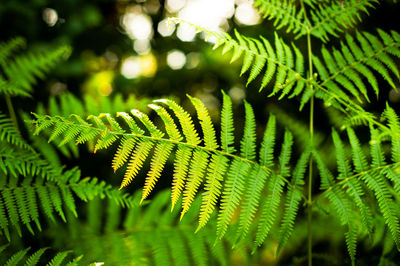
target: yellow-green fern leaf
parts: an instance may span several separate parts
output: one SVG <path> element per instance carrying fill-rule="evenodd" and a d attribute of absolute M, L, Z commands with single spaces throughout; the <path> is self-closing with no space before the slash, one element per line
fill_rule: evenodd
<path fill-rule="evenodd" d="M 209 149 L 217 149 L 218 147 L 217 141 L 216 139 L 215 130 L 211 120 L 211 118 L 204 104 L 198 99 L 187 95 L 195 107 L 197 112 L 200 123 L 203 131 L 205 147 Z"/>
<path fill-rule="evenodd" d="M 157 105 L 151 104 L 147 106 L 149 107 L 156 111 L 156 112 L 164 122 L 165 128 L 170 139 L 177 141 L 181 141 L 183 138 L 170 114 L 162 107 Z"/>
<path fill-rule="evenodd" d="M 144 141 L 140 143 L 139 143 L 135 149 L 128 163 L 127 169 L 126 171 L 122 182 L 120 188 L 122 188 L 128 185 L 134 178 L 142 167 L 143 163 L 147 157 L 152 147 L 153 147 L 153 143 L 149 141 Z"/>
<path fill-rule="evenodd" d="M 132 137 L 126 136 L 124 137 L 123 137 L 115 154 L 112 163 L 112 167 L 114 171 L 114 172 L 122 166 L 128 160 L 129 156 L 135 145 L 136 141 L 136 139 Z"/>
<path fill-rule="evenodd" d="M 189 114 L 180 106 L 173 101 L 169 100 L 161 99 L 162 100 L 158 100 L 154 101 L 154 102 L 166 104 L 175 114 L 177 118 L 178 118 L 183 131 L 183 133 L 185 137 L 188 144 L 197 145 L 201 142 L 201 141 L 194 127 L 193 122 Z"/>
<path fill-rule="evenodd" d="M 189 148 L 185 146 L 179 146 L 178 144 L 178 149 L 176 153 L 176 157 L 174 165 L 174 171 L 171 192 L 171 201 L 172 205 L 171 209 L 173 209 L 179 198 L 184 186 L 189 166 L 191 157 L 192 157 L 192 149 Z"/>
<path fill-rule="evenodd" d="M 203 176 L 208 164 L 208 159 L 209 155 L 207 152 L 200 150 L 194 150 L 193 156 L 190 167 L 188 175 L 188 179 L 186 183 L 183 193 L 181 220 L 184 215 L 189 209 L 194 199 L 198 189 L 203 180 Z"/>
<path fill-rule="evenodd" d="M 228 158 L 222 155 L 216 155 L 212 155 L 210 164 L 208 168 L 206 178 L 205 191 L 202 195 L 202 203 L 200 211 L 198 228 L 195 230 L 197 231 L 206 225 L 210 217 L 210 216 L 217 204 L 217 201 L 222 191 L 222 181 L 228 167 L 229 162 Z"/>
<path fill-rule="evenodd" d="M 165 143 L 161 143 L 156 146 L 150 165 L 150 169 L 147 175 L 143 189 L 142 197 L 141 198 L 141 202 L 148 197 L 155 185 L 155 184 L 161 175 L 161 173 L 171 152 L 174 146 L 173 144 L 167 142 Z"/>

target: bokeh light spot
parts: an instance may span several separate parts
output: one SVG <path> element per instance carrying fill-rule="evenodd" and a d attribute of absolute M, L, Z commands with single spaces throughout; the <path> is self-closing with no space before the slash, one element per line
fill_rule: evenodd
<path fill-rule="evenodd" d="M 129 57 L 123 60 L 121 67 L 121 74 L 125 77 L 129 79 L 132 79 L 137 77 L 140 76 L 141 72 L 140 61 L 139 57 L 135 57 L 131 56 L 133 57 Z"/>
<path fill-rule="evenodd" d="M 171 36 L 175 30 L 176 26 L 175 27 L 175 23 L 172 22 L 168 23 L 168 19 L 163 19 L 165 20 L 160 21 L 157 27 L 158 32 L 164 37 Z"/>
<path fill-rule="evenodd" d="M 249 25 L 253 25 L 258 24 L 261 22 L 261 18 L 255 8 L 253 8 L 252 3 L 249 1 L 239 4 L 236 9 L 235 16 L 235 20 L 240 24 Z"/>
<path fill-rule="evenodd" d="M 57 23 L 58 19 L 58 14 L 56 10 L 51 8 L 45 8 L 43 11 L 42 16 L 43 20 L 47 23 L 48 26 L 52 27 Z"/>
<path fill-rule="evenodd" d="M 127 33 L 130 38 L 134 39 L 143 40 L 152 38 L 153 32 L 152 25 L 152 21 L 150 17 L 146 15 L 142 14 L 132 13 L 128 13 L 124 15 L 123 14 L 122 23 L 122 24 Z"/>
<path fill-rule="evenodd" d="M 170 68 L 175 70 L 180 69 L 184 66 L 186 62 L 186 58 L 185 54 L 181 51 L 177 50 L 172 50 L 168 53 L 167 58 L 167 63 Z"/>

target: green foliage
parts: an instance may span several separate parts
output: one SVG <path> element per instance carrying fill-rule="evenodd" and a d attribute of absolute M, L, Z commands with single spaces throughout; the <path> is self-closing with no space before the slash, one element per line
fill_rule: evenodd
<path fill-rule="evenodd" d="M 31 248 L 25 248 L 27 249 L 21 250 L 14 254 L 7 260 L 1 261 L 5 264 L 2 265 L 12 266 L 13 265 L 18 265 L 23 262 L 25 262 L 24 265 L 31 266 L 38 265 L 39 261 L 43 266 L 44 260 L 41 258 L 48 248 L 42 248 L 38 250 L 32 254 L 28 256 L 27 254 Z M 70 265 L 68 266 L 78 265 L 78 262 L 81 260 L 82 256 L 72 259 L 64 260 L 68 257 L 70 257 L 70 251 L 63 251 L 65 252 L 60 252 L 55 255 L 46 265 L 52 266 L 61 265 Z M 1 249 L 7 248 L 7 246 L 2 246 Z"/>
<path fill-rule="evenodd" d="M 271 173 L 272 158 L 275 135 L 275 119 L 271 116 L 259 156 L 256 157 L 256 142 L 254 113 L 251 106 L 245 101 L 245 123 L 243 135 L 238 153 L 230 153 L 225 151 L 228 142 L 233 144 L 232 134 L 221 134 L 221 143 L 225 143 L 225 149 L 221 150 L 216 142 L 216 133 L 207 110 L 201 100 L 188 96 L 191 101 L 197 109 L 197 118 L 202 126 L 202 139 L 195 129 L 192 118 L 183 108 L 171 100 L 157 100 L 153 102 L 167 105 L 178 118 L 185 140 L 177 140 L 177 136 L 182 135 L 176 124 L 169 124 L 172 128 L 166 127 L 165 134 L 153 124 L 146 115 L 136 110 L 131 111 L 132 115 L 118 113 L 128 125 L 127 129 L 120 123 L 108 114 L 101 114 L 97 116 L 89 116 L 87 122 L 76 115 L 66 118 L 35 115 L 35 134 L 39 134 L 44 129 L 50 129 L 53 135 L 61 136 L 63 144 L 69 141 L 78 142 L 87 131 L 95 132 L 85 141 L 93 141 L 98 149 L 107 148 L 115 142 L 119 142 L 118 148 L 113 160 L 113 167 L 115 172 L 127 162 L 127 167 L 120 188 L 127 186 L 138 173 L 153 148 L 155 153 L 151 156 L 150 169 L 146 178 L 141 201 L 148 197 L 155 185 L 173 149 L 177 147 L 177 154 L 175 158 L 175 165 L 173 187 L 171 197 L 174 206 L 181 194 L 183 195 L 181 217 L 188 211 L 202 183 L 206 182 L 199 219 L 199 229 L 204 227 L 215 207 L 217 200 L 221 197 L 221 208 L 218 214 L 217 233 L 218 238 L 222 239 L 227 230 L 235 210 L 240 206 L 240 202 L 244 195 L 252 195 L 244 201 L 242 208 L 243 212 L 241 220 L 243 230 L 239 230 L 238 234 L 245 236 L 258 208 L 262 190 L 266 180 Z M 282 167 L 275 173 L 285 180 L 290 174 L 289 163 L 293 141 L 291 133 L 285 132 L 285 139 L 279 159 Z M 223 115 L 227 117 L 224 131 L 233 130 L 233 117 L 230 98 L 224 96 L 224 104 Z M 161 105 L 151 104 L 152 109 L 165 111 L 157 113 L 164 117 L 164 122 L 171 122 L 165 117 L 171 117 Z M 246 184 L 246 176 L 253 171 L 259 181 L 254 184 Z M 142 124 L 135 123 L 134 117 Z M 223 175 L 228 175 L 224 183 Z"/>
<path fill-rule="evenodd" d="M 51 51 L 41 52 L 28 52 L 21 55 L 14 56 L 13 60 L 9 60 L 11 56 L 13 56 L 15 51 L 24 45 L 24 40 L 20 38 L 15 38 L 6 43 L 2 43 L 0 49 L 1 49 L 0 56 L 0 64 L 2 72 L 0 76 L 0 94 L 16 96 L 29 96 L 32 91 L 32 85 L 35 84 L 37 78 L 44 78 L 44 74 L 54 67 L 57 62 L 61 59 L 67 57 L 70 52 L 70 48 L 66 46 Z"/>
<path fill-rule="evenodd" d="M 4 265 L 15 264 L 25 258 L 28 249 L 17 242 L 28 231 L 36 236 L 46 230 L 46 237 L 53 237 L 55 247 L 63 251 L 66 246 L 89 262 L 98 261 L 116 265 L 132 263 L 142 265 L 224 265 L 254 263 L 265 253 L 283 256 L 294 246 L 304 245 L 307 236 L 309 264 L 319 255 L 312 253 L 312 241 L 331 226 L 344 232 L 340 239 L 347 250 L 352 264 L 357 262 L 357 246 L 382 246 L 381 264 L 390 263 L 389 255 L 397 256 L 400 249 L 400 119 L 394 108 L 387 104 L 383 112 L 375 114 L 368 111 L 367 104 L 373 101 L 369 94 L 371 87 L 376 97 L 383 95 L 382 81 L 394 88 L 399 81 L 400 35 L 394 31 L 387 32 L 378 29 L 376 34 L 358 31 L 348 32 L 378 1 L 346 1 L 312 0 L 296 1 L 256 0 L 255 5 L 263 17 L 274 20 L 277 29 L 283 29 L 307 40 L 307 52 L 299 45 L 285 41 L 277 31 L 272 39 L 247 37 L 235 30 L 233 36 L 193 26 L 215 42 L 214 48 L 222 47 L 222 52 L 233 61 L 241 59 L 240 75 L 244 76 L 247 85 L 258 86 L 259 90 L 270 89 L 269 97 L 285 100 L 298 101 L 300 110 L 310 105 L 308 126 L 281 112 L 269 115 L 265 128 L 255 120 L 260 115 L 245 99 L 241 114 L 235 110 L 231 98 L 223 91 L 220 124 L 216 124 L 206 101 L 188 95 L 192 110 L 172 99 L 146 100 L 124 100 L 120 94 L 112 99 L 83 97 L 83 102 L 70 94 L 50 98 L 47 109 L 41 105 L 26 126 L 30 141 L 26 141 L 17 126 L 17 117 L 13 112 L 10 96 L 29 96 L 36 81 L 69 51 L 66 47 L 43 53 L 30 53 L 10 58 L 25 43 L 18 38 L 0 45 L 0 62 L 2 69 L 0 80 L 0 93 L 5 95 L 11 118 L 0 112 L 0 226 L 4 241 L 9 241 L 14 253 Z M 113 171 L 122 176 L 120 190 L 96 178 L 82 178 L 78 167 L 67 170 L 58 154 L 82 159 L 77 144 L 88 144 L 89 151 L 108 150 Z M 335 121 L 329 135 L 314 129 L 314 115 L 326 107 Z M 124 188 L 143 175 L 144 181 L 142 192 L 122 193 L 134 187 Z M 61 251 L 50 260 L 49 265 L 60 265 L 69 253 Z M 25 260 L 28 265 L 37 263 L 46 249 L 41 249 Z M 172 176 L 171 190 L 157 191 L 168 177 L 168 169 Z M 312 36 L 324 43 L 319 54 L 313 50 Z M 334 37 L 342 38 L 339 48 L 334 48 L 327 40 Z M 242 128 L 238 139 L 235 129 Z M 314 103 L 318 99 L 323 102 L 320 106 Z M 44 138 L 56 146 L 43 142 Z M 177 19 L 172 20 L 179 23 L 187 23 Z"/>

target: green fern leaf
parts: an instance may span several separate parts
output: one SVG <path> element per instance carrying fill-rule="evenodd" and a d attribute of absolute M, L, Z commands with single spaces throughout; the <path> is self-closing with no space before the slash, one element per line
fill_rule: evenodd
<path fill-rule="evenodd" d="M 142 196 L 141 201 L 141 202 L 148 197 L 155 185 L 155 184 L 161 175 L 161 173 L 168 158 L 174 146 L 173 144 L 169 143 L 161 143 L 156 146 L 155 151 L 150 164 L 150 169 L 146 178 Z"/>
<path fill-rule="evenodd" d="M 172 205 L 171 210 L 173 209 L 179 198 L 182 190 L 183 190 L 186 177 L 189 168 L 189 164 L 192 156 L 192 150 L 184 146 L 178 146 L 178 149 L 176 153 L 176 159 L 174 165 L 174 172 L 171 193 L 171 199 Z"/>
<path fill-rule="evenodd" d="M 369 208 L 366 204 L 363 199 L 364 192 L 362 186 L 358 180 L 349 178 L 353 174 L 348 160 L 346 154 L 343 143 L 340 138 L 338 134 L 335 130 L 332 130 L 332 136 L 334 144 L 336 151 L 337 165 L 339 174 L 338 179 L 347 180 L 344 185 L 344 188 L 346 188 L 346 193 L 352 198 L 359 209 L 362 217 L 362 221 L 365 227 L 370 235 L 372 234 L 372 214 Z"/>
<path fill-rule="evenodd" d="M 276 121 L 276 119 L 274 115 L 270 115 L 264 135 L 259 154 L 260 161 L 260 165 L 266 166 L 267 167 L 271 167 L 273 164 L 273 155 L 275 143 Z"/>
<path fill-rule="evenodd" d="M 5 266 L 13 266 L 18 264 L 25 256 L 30 249 L 31 248 L 27 248 L 27 249 L 22 250 L 14 254 L 5 264 Z"/>
<path fill-rule="evenodd" d="M 256 147 L 256 136 L 255 132 L 256 126 L 254 114 L 254 112 L 250 104 L 249 105 L 246 101 L 244 102 L 245 106 L 245 117 L 244 134 L 242 139 L 240 143 L 241 144 L 240 149 L 241 155 L 242 157 L 250 160 L 254 160 L 256 155 L 255 151 Z"/>
<path fill-rule="evenodd" d="M 25 265 L 26 266 L 33 266 L 38 264 L 40 258 L 44 253 L 47 249 L 48 248 L 41 248 L 33 254 L 26 260 Z"/>
<path fill-rule="evenodd" d="M 195 107 L 198 114 L 198 118 L 200 122 L 203 132 L 204 137 L 205 147 L 209 149 L 217 149 L 218 145 L 216 139 L 215 130 L 210 117 L 208 111 L 202 102 L 198 99 L 188 96 L 188 97 L 191 101 Z"/>
<path fill-rule="evenodd" d="M 298 36 L 304 35 L 309 27 L 308 23 L 304 21 L 304 10 L 300 8 L 292 2 L 288 1 L 283 1 L 275 0 L 271 1 L 259 0 L 255 0 L 254 6 L 259 9 L 260 14 L 265 18 L 270 19 L 275 19 L 274 25 L 277 26 L 277 29 L 287 26 L 286 32 L 292 32 Z"/>
<path fill-rule="evenodd" d="M 276 219 L 277 214 L 277 210 L 279 206 L 283 189 L 284 183 L 283 179 L 279 176 L 274 173 L 270 178 L 268 185 L 267 191 L 268 195 L 264 201 L 262 206 L 260 219 L 257 230 L 255 242 L 255 246 L 253 250 L 258 246 L 261 246 L 264 242 L 264 241 L 272 227 Z"/>
<path fill-rule="evenodd" d="M 304 178 L 311 151 L 308 147 L 302 154 L 299 159 L 293 172 L 293 176 L 291 180 L 291 185 L 287 194 L 284 213 L 281 228 L 280 226 L 279 233 L 278 247 L 276 253 L 279 254 L 280 249 L 285 246 L 294 229 L 294 225 L 300 202 L 302 198 L 302 190 L 304 183 Z"/>
<path fill-rule="evenodd" d="M 394 241 L 399 248 L 400 246 L 400 228 L 398 215 L 394 208 L 394 202 L 392 201 L 390 193 L 382 177 L 379 173 L 367 173 L 361 175 L 362 180 L 364 181 L 369 189 L 373 190 L 377 199 L 380 209 L 392 235 Z M 353 157 L 353 161 L 355 168 L 358 172 L 365 172 L 368 168 L 368 164 L 365 155 L 362 150 L 360 146 L 359 141 L 352 129 L 348 128 L 347 131 L 352 149 Z"/>
<path fill-rule="evenodd" d="M 57 266 L 62 265 L 62 263 L 66 257 L 67 257 L 70 252 L 71 251 L 63 251 L 65 252 L 61 252 L 56 255 L 55 256 L 46 266 Z"/>
<path fill-rule="evenodd" d="M 204 173 L 207 167 L 209 154 L 201 150 L 195 150 L 193 153 L 193 157 L 191 163 L 190 169 L 189 170 L 188 177 L 183 194 L 182 207 L 181 218 L 182 220 L 183 215 L 188 211 L 194 199 L 196 194 L 199 187 L 202 182 Z"/>
<path fill-rule="evenodd" d="M 165 128 L 167 132 L 167 133 L 171 139 L 177 141 L 181 141 L 183 138 L 180 133 L 175 123 L 172 118 L 166 110 L 162 107 L 157 105 L 151 104 L 150 103 L 149 107 L 156 111 L 156 112 L 164 122 Z"/>
<path fill-rule="evenodd" d="M 245 185 L 245 179 L 251 169 L 251 165 L 247 162 L 236 159 L 234 159 L 230 167 L 225 184 L 224 190 L 222 194 L 221 204 L 221 208 L 218 215 L 217 232 L 217 238 L 220 239 L 223 237 L 226 232 L 234 212 L 241 200 Z"/>
<path fill-rule="evenodd" d="M 248 232 L 258 209 L 260 201 L 261 195 L 267 180 L 271 174 L 271 172 L 261 167 L 257 166 L 252 169 L 249 176 L 253 178 L 248 182 L 248 184 L 244 197 L 239 219 L 239 226 L 237 230 L 236 239 L 244 239 Z"/>
<path fill-rule="evenodd" d="M 154 144 L 150 141 L 145 141 L 138 144 L 132 154 L 127 166 L 127 169 L 122 182 L 120 188 L 122 188 L 128 185 L 133 179 L 137 174 L 139 170 L 142 166 L 150 151 Z"/>
<path fill-rule="evenodd" d="M 154 138 L 162 138 L 164 134 L 164 133 L 159 130 L 153 123 L 146 114 L 143 113 L 135 109 L 131 110 L 131 113 L 141 121 L 149 132 L 150 132 L 150 135 Z"/>
<path fill-rule="evenodd" d="M 222 150 L 226 152 L 227 153 L 233 153 L 235 152 L 234 143 L 234 131 L 233 120 L 232 103 L 228 95 L 227 95 L 222 90 L 223 98 L 223 104 L 221 112 L 221 142 Z"/>
<path fill-rule="evenodd" d="M 216 205 L 222 189 L 222 184 L 223 178 L 228 167 L 229 160 L 225 156 L 219 155 L 219 156 L 213 154 L 211 160 L 206 177 L 205 191 L 202 195 L 202 203 L 200 211 L 198 229 L 197 227 L 196 232 L 200 229 L 205 226 L 211 215 Z"/>
<path fill-rule="evenodd" d="M 358 20 L 361 20 L 360 15 L 361 11 L 368 14 L 367 8 L 373 7 L 373 3 L 379 2 L 375 0 L 356 1 L 358 0 L 349 0 L 343 3 L 337 2 L 333 2 L 327 1 L 322 3 L 318 3 L 317 7 L 310 11 L 311 22 L 312 26 L 309 28 L 310 33 L 316 37 L 324 41 L 329 40 L 328 34 L 338 37 L 337 33 L 342 32 L 346 29 L 354 27 L 354 26 Z"/>
<path fill-rule="evenodd" d="M 183 108 L 178 105 L 174 102 L 169 100 L 157 100 L 153 102 L 165 103 L 175 114 L 179 120 L 182 127 L 183 133 L 186 139 L 186 142 L 193 145 L 198 145 L 201 141 L 194 127 L 192 120 L 187 112 L 183 110 Z"/>
<path fill-rule="evenodd" d="M 123 165 L 125 164 L 129 157 L 132 151 L 135 146 L 136 141 L 134 138 L 130 137 L 123 137 L 117 150 L 117 151 L 114 156 L 112 163 L 112 167 L 115 173 L 117 169 L 118 169 Z"/>

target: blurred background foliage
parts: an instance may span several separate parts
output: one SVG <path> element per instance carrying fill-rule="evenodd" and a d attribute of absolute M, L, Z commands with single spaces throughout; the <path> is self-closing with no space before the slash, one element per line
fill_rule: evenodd
<path fill-rule="evenodd" d="M 240 62 L 230 64 L 228 58 L 212 50 L 212 40 L 204 40 L 204 36 L 196 33 L 194 29 L 184 25 L 167 24 L 168 17 L 178 17 L 209 29 L 230 32 L 235 28 L 247 36 L 254 37 L 261 35 L 270 40 L 274 33 L 273 21 L 261 19 L 249 0 L 85 0 L 0 0 L 0 43 L 16 36 L 24 37 L 30 50 L 45 50 L 68 44 L 72 49 L 69 59 L 59 64 L 45 79 L 38 82 L 31 98 L 12 98 L 17 111 L 62 114 L 61 109 L 84 114 L 94 114 L 105 112 L 127 111 L 134 108 L 146 111 L 146 106 L 152 99 L 170 97 L 181 103 L 186 110 L 194 110 L 184 95 L 188 94 L 200 98 L 206 105 L 217 125 L 221 101 L 220 89 L 226 91 L 231 97 L 238 112 L 243 111 L 241 103 L 245 98 L 253 105 L 261 133 L 270 112 L 274 112 L 280 122 L 296 133 L 296 127 L 305 126 L 300 122 L 308 120 L 308 109 L 298 113 L 297 99 L 279 101 L 274 97 L 268 98 L 269 88 L 258 94 L 259 79 L 245 87 L 246 77 L 240 77 Z M 72 166 L 78 164 L 84 176 L 97 176 L 118 187 L 121 177 L 113 173 L 110 166 L 111 158 L 106 152 L 94 155 L 87 152 L 87 148 L 73 146 L 57 152 L 62 155 L 62 163 Z M 371 16 L 363 15 L 356 29 L 372 31 L 376 28 L 400 31 L 399 15 L 400 5 L 391 0 L 383 0 L 374 10 L 370 10 Z M 392 89 L 384 82 L 379 82 L 381 93 L 377 104 L 368 106 L 369 111 L 381 110 L 386 102 L 399 111 L 400 93 Z M 329 127 L 326 118 L 338 119 L 336 114 L 317 104 L 316 128 L 319 144 L 329 137 L 323 131 Z M 136 182 L 126 189 L 132 192 L 143 185 L 143 178 L 139 177 Z M 296 40 L 296 44 L 304 53 L 306 43 L 304 38 Z M 282 28 L 279 33 L 286 40 L 293 40 L 293 36 L 287 35 Z M 169 186 L 172 175 L 166 174 L 164 185 Z M 314 51 L 319 51 L 320 42 L 315 42 Z M 7 113 L 5 105 L 2 101 L 0 110 Z M 328 237 L 326 232 L 321 232 L 321 239 Z M 61 164 L 54 156 L 53 164 Z M 347 254 L 340 248 L 337 253 Z M 329 220 L 322 217 L 322 224 Z M 326 251 L 322 246 L 316 250 Z M 161 182 L 157 189 L 164 187 Z M 237 133 L 242 130 L 237 126 Z M 299 236 L 303 233 L 300 227 Z M 172 170 L 167 167 L 165 172 Z M 235 119 L 240 121 L 240 116 Z M 300 141 L 302 136 L 297 136 Z"/>

